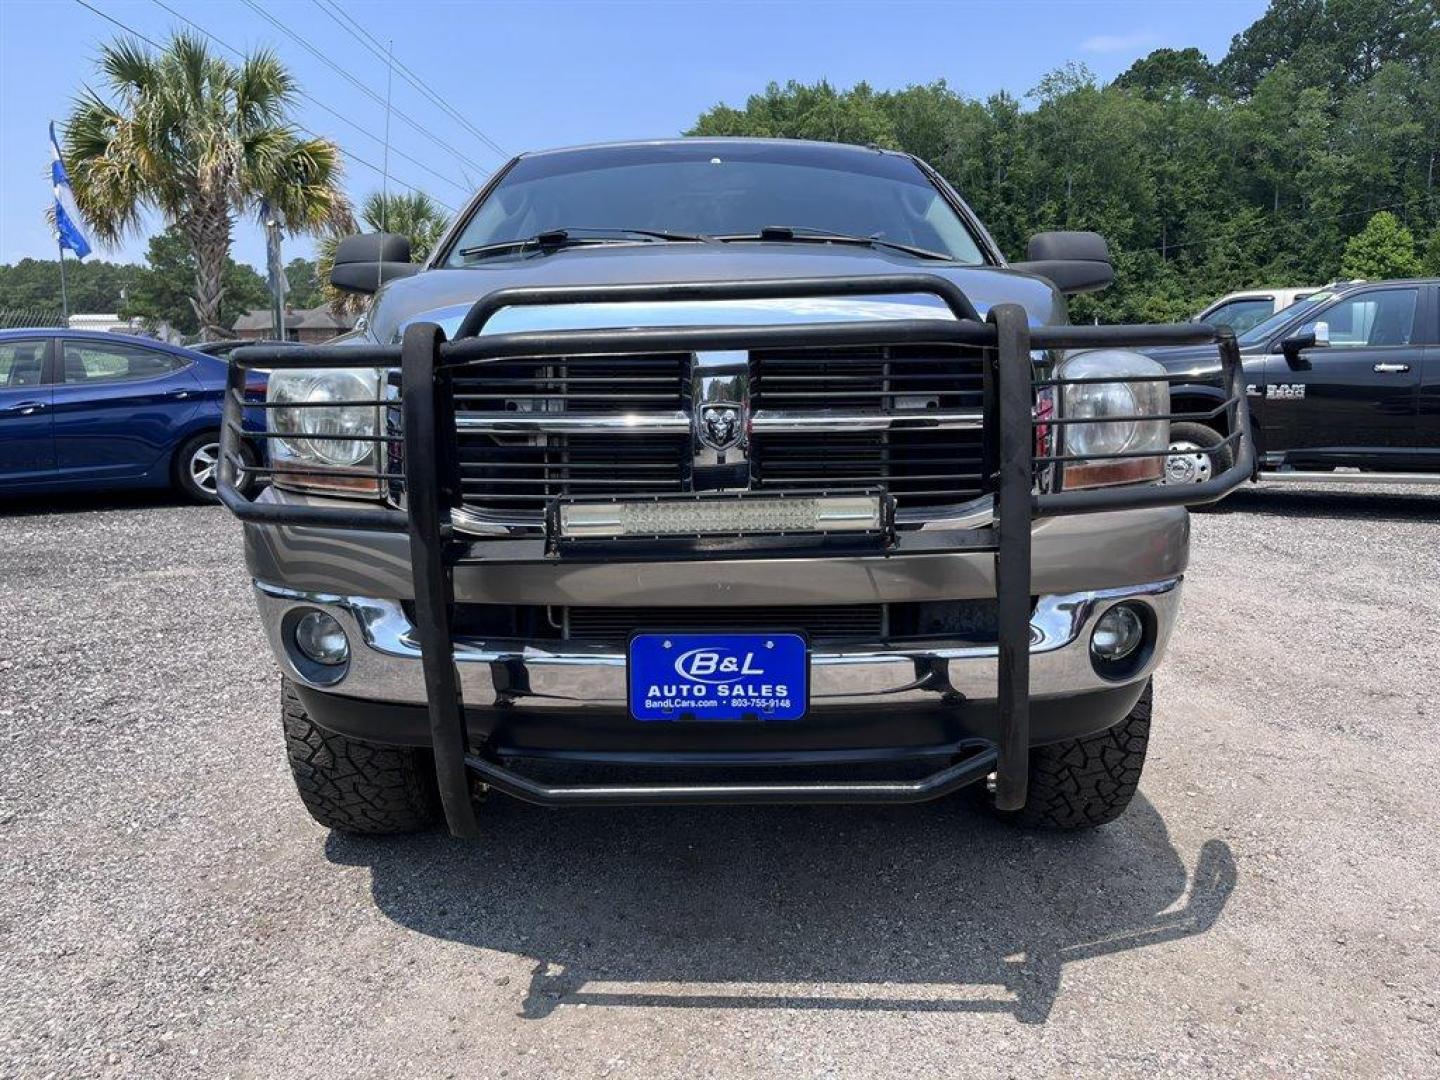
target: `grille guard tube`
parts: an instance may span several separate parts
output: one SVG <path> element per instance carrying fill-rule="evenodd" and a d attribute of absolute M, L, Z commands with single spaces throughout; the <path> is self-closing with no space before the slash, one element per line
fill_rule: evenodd
<path fill-rule="evenodd" d="M 548 807 L 610 805 L 696 805 L 855 804 L 888 805 L 914 803 L 937 799 L 983 779 L 995 769 L 998 753 L 988 743 L 979 740 L 968 745 L 972 753 L 951 765 L 919 779 L 899 781 L 811 781 L 768 783 L 546 786 L 476 754 L 467 757 L 466 764 L 486 785 L 523 801 Z"/>
<path fill-rule="evenodd" d="M 983 323 L 958 285 L 933 274 L 899 274 L 843 278 L 497 290 L 474 303 L 452 342 L 433 324 L 411 326 L 401 346 L 242 348 L 231 355 L 221 436 L 220 499 L 239 519 L 255 523 L 408 532 L 438 784 L 448 826 L 455 836 L 475 836 L 478 830 L 468 792 L 472 775 L 519 798 L 550 805 L 632 802 L 661 803 L 787 801 L 905 802 L 942 796 L 995 767 L 997 804 L 1005 810 L 1024 806 L 1028 776 L 1030 525 L 1035 516 L 1210 502 L 1220 498 L 1253 474 L 1254 454 L 1235 336 L 1207 325 L 1032 327 L 1019 305 L 996 305 Z M 946 342 L 992 349 L 985 376 L 986 436 L 997 479 L 995 525 L 973 531 L 994 554 L 1000 617 L 999 743 L 921 781 L 818 784 L 617 785 L 545 788 L 496 764 L 467 738 L 448 615 L 454 600 L 451 570 L 465 546 L 454 540 L 449 516 L 458 503 L 452 397 L 446 384 L 448 371 L 508 356 L 561 356 L 574 353 L 883 345 Z M 1034 491 L 1033 349 L 1119 348 L 1182 344 L 1218 344 L 1226 417 L 1235 453 L 1234 465 L 1202 485 L 1165 487 L 1153 485 L 1061 492 Z M 250 436 L 241 426 L 246 371 L 256 368 L 400 367 L 404 436 L 377 436 L 377 443 L 402 446 L 407 509 L 262 503 L 248 499 L 235 487 L 239 476 L 274 473 L 243 461 L 236 440 Z M 702 327 L 531 332 L 480 337 L 491 315 L 505 307 L 550 304 L 914 294 L 936 295 L 948 306 L 955 321 L 907 320 L 798 326 Z"/>

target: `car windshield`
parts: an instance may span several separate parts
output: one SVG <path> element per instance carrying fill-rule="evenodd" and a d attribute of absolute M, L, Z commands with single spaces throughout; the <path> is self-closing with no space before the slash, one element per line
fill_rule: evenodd
<path fill-rule="evenodd" d="M 682 143 L 596 149 L 523 158 L 511 168 L 470 219 L 447 255 L 449 266 L 468 265 L 478 249 L 522 240 L 555 230 L 589 230 L 596 238 L 605 230 L 643 230 L 717 237 L 750 237 L 769 227 L 788 227 L 797 234 L 814 231 L 877 239 L 940 253 L 965 264 L 985 263 L 981 249 L 961 218 L 913 161 L 897 155 L 832 149 L 796 151 L 784 147 Z M 628 242 L 665 242 L 661 237 L 630 236 Z"/>
<path fill-rule="evenodd" d="M 1276 313 L 1252 327 L 1237 338 L 1238 344 L 1242 347 L 1253 346 L 1263 344 L 1276 331 L 1299 317 L 1334 298 L 1338 293 L 1326 290 L 1314 294 Z"/>

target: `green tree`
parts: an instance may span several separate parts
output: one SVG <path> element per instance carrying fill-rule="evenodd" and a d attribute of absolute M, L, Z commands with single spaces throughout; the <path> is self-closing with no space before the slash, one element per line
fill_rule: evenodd
<path fill-rule="evenodd" d="M 1229 52 L 1219 66 L 1220 78 L 1240 97 L 1251 95 L 1264 77 L 1284 64 L 1290 66 L 1305 85 L 1323 86 L 1338 92 L 1344 85 L 1360 83 L 1372 78 L 1386 62 L 1397 62 L 1419 69 L 1434 61 L 1433 46 L 1439 23 L 1434 0 L 1273 0 L 1264 15 L 1233 40 Z"/>
<path fill-rule="evenodd" d="M 1382 211 L 1371 217 L 1365 228 L 1346 243 L 1341 266 L 1341 276 L 1345 278 L 1380 279 L 1418 276 L 1423 270 L 1417 254 L 1413 234 L 1390 212 Z"/>
<path fill-rule="evenodd" d="M 1423 261 L 1423 273 L 1435 276 L 1440 276 L 1440 224 L 1437 224 L 1430 236 L 1425 246 Z"/>
<path fill-rule="evenodd" d="M 363 201 L 360 212 L 361 225 L 366 231 L 399 233 L 410 239 L 412 261 L 419 262 L 428 257 L 448 225 L 448 217 L 439 204 L 426 194 L 417 191 L 406 193 L 372 193 Z M 331 288 L 329 280 L 340 235 L 333 233 L 321 238 L 317 246 L 316 271 L 325 300 L 334 312 L 357 312 L 363 305 L 363 298 Z"/>
<path fill-rule="evenodd" d="M 99 69 L 113 101 L 87 88 L 77 100 L 65 129 L 65 157 L 79 208 L 100 240 L 113 243 L 139 226 L 143 209 L 154 208 L 181 231 L 194 257 L 194 280 L 190 298 L 203 337 L 224 336 L 224 283 L 235 215 L 256 211 L 261 198 L 280 211 L 291 230 L 310 232 L 347 227 L 351 212 L 339 184 L 339 150 L 327 140 L 302 138 L 287 118 L 297 84 L 273 53 L 261 49 L 235 65 L 210 53 L 204 39 L 181 31 L 157 54 L 128 37 L 101 47 Z"/>
<path fill-rule="evenodd" d="M 174 226 L 150 238 L 146 266 L 129 287 L 125 303 L 120 312 L 125 317 L 141 317 L 152 328 L 163 322 L 190 338 L 201 330 L 194 305 L 190 302 L 195 278 L 195 257 L 180 228 Z M 236 318 L 252 309 L 269 307 L 269 291 L 264 278 L 253 267 L 237 263 L 227 255 L 222 279 L 223 293 L 218 319 L 227 337 Z"/>
<path fill-rule="evenodd" d="M 287 304 L 293 308 L 306 309 L 317 307 L 325 301 L 321 287 L 316 264 L 312 259 L 294 258 L 286 265 L 285 272 L 288 286 Z"/>
<path fill-rule="evenodd" d="M 1153 99 L 1181 95 L 1206 99 L 1218 91 L 1219 81 L 1215 68 L 1198 48 L 1191 47 L 1181 50 L 1166 48 L 1158 49 L 1138 60 L 1115 80 L 1115 87 L 1137 91 L 1142 96 Z"/>
<path fill-rule="evenodd" d="M 71 312 L 119 312 L 124 302 L 123 296 L 145 272 L 141 266 L 92 259 L 82 262 L 67 257 L 65 267 L 66 283 Z M 57 314 L 61 311 L 61 287 L 60 264 L 56 259 L 41 260 L 26 258 L 13 265 L 0 265 L 0 309 L 52 310 Z"/>
<path fill-rule="evenodd" d="M 1275 0 L 1264 16 L 1236 38 L 1229 54 L 1214 65 L 1196 49 L 1157 49 L 1108 86 L 1077 65 L 1052 72 L 1030 94 L 1027 109 L 1008 93 L 973 101 L 941 82 L 895 90 L 773 83 L 739 108 L 719 104 L 698 117 L 692 134 L 819 138 L 881 145 L 915 153 L 935 166 L 973 206 L 1007 255 L 1022 257 L 1028 237 L 1045 228 L 1096 229 L 1108 238 L 1117 265 L 1117 283 L 1106 291 L 1071 301 L 1074 319 L 1173 319 L 1193 313 L 1215 296 L 1243 287 L 1315 285 L 1338 276 L 1347 243 L 1377 206 L 1395 207 L 1403 224 L 1427 238 L 1440 222 L 1440 33 L 1435 0 Z"/>
<path fill-rule="evenodd" d="M 863 82 L 843 93 L 823 80 L 811 86 L 792 81 L 782 88 L 777 82 L 769 84 L 764 93 L 750 96 L 743 111 L 720 105 L 703 114 L 688 134 L 700 136 L 745 135 L 803 139 L 896 147 L 898 140 L 890 120 L 875 93 Z"/>

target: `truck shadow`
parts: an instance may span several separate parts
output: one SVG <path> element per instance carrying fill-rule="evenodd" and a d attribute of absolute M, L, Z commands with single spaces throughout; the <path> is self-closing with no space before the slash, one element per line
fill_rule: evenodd
<path fill-rule="evenodd" d="M 332 862 L 371 868 L 373 898 L 380 911 L 401 926 L 449 941 L 531 957 L 535 963 L 519 1015 L 540 1020 L 562 1006 L 1011 1012 L 1020 1022 L 1043 1023 L 1056 1000 L 1065 964 L 1204 934 L 1218 919 L 1237 882 L 1230 846 L 1215 838 L 1202 845 L 1192 877 L 1170 842 L 1162 818 L 1142 796 L 1118 823 L 1088 834 L 1066 836 L 1016 832 L 967 807 L 962 800 L 888 810 L 835 807 L 546 811 L 494 797 L 482 810 L 483 840 L 467 845 L 436 834 L 385 840 L 330 834 L 325 851 Z"/>
<path fill-rule="evenodd" d="M 1277 488 L 1246 487 L 1234 491 L 1218 505 L 1227 512 L 1257 513 L 1283 517 L 1341 520 L 1440 522 L 1440 487 L 1419 488 L 1403 493 L 1394 491 Z"/>
<path fill-rule="evenodd" d="M 0 517 L 50 516 L 63 514 L 187 507 L 203 508 L 170 489 L 121 489 L 112 490 L 52 493 L 41 495 L 23 495 L 11 493 L 0 493 Z"/>

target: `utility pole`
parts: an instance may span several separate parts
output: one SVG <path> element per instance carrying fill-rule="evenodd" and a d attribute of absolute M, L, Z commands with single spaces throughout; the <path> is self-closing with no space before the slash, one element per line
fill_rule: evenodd
<path fill-rule="evenodd" d="M 282 231 L 278 213 L 267 202 L 261 205 L 266 238 L 267 266 L 270 289 L 272 322 L 272 339 L 286 341 L 285 314 L 285 298 L 288 287 L 281 250 Z"/>

